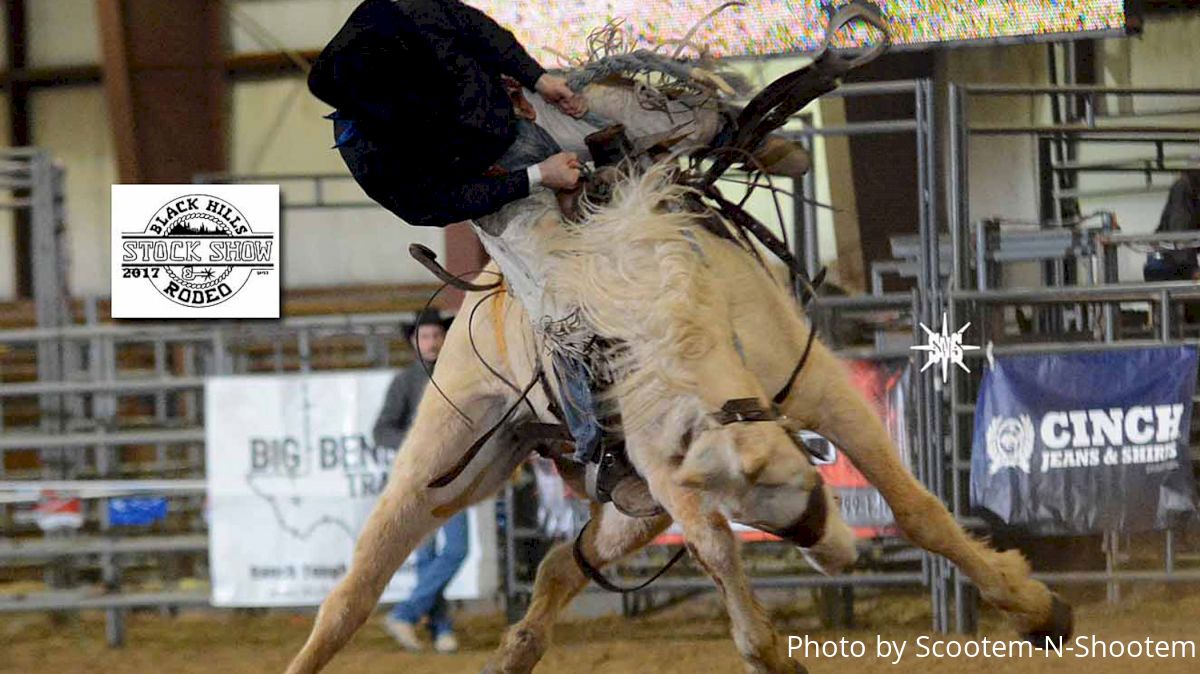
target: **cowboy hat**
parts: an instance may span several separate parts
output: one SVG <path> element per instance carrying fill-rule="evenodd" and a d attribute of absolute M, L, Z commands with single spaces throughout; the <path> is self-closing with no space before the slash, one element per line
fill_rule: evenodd
<path fill-rule="evenodd" d="M 403 323 L 402 328 L 406 340 L 411 340 L 420 326 L 425 325 L 438 325 L 448 331 L 454 317 L 442 317 L 439 311 L 433 309 L 429 309 L 417 313 L 414 321 Z"/>

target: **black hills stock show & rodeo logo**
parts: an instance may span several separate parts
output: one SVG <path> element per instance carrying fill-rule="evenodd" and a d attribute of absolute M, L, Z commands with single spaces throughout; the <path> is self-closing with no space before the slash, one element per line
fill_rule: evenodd
<path fill-rule="evenodd" d="M 278 186 L 212 186 L 203 193 L 167 193 L 159 186 L 119 186 L 128 191 L 118 192 L 114 186 L 114 231 L 115 236 L 113 286 L 114 303 L 120 303 L 119 318 L 270 318 L 278 316 Z M 196 186 L 179 186 L 191 192 Z M 138 229 L 128 227 L 136 221 Z M 148 291 L 151 286 L 159 297 Z"/>
<path fill-rule="evenodd" d="M 207 307 L 226 301 L 240 290 L 253 273 L 268 274 L 272 271 L 272 234 L 255 234 L 243 215 L 231 204 L 214 196 L 188 195 L 163 206 L 152 218 L 144 233 L 122 235 L 122 278 L 142 278 L 147 280 L 166 298 L 178 304 L 191 307 Z"/>

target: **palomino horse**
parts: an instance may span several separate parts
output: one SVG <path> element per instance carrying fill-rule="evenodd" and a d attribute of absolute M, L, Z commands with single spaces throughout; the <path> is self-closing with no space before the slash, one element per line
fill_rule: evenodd
<path fill-rule="evenodd" d="M 749 672 L 776 674 L 804 669 L 785 655 L 783 645 L 751 593 L 729 522 L 747 524 L 795 542 L 820 571 L 838 574 L 855 562 L 854 539 L 818 474 L 789 434 L 800 428 L 815 430 L 839 446 L 885 497 L 908 540 L 953 562 L 975 582 L 984 598 L 1008 614 L 1018 630 L 1036 642 L 1069 635 L 1071 609 L 1031 576 L 1019 552 L 998 553 L 968 535 L 939 501 L 908 473 L 871 406 L 853 387 L 837 358 L 813 336 L 785 282 L 773 276 L 742 246 L 717 234 L 730 226 L 713 212 L 683 206 L 699 203 L 696 188 L 678 183 L 670 161 L 615 182 L 610 204 L 587 209 L 580 224 L 565 225 L 552 192 L 540 190 L 478 223 L 482 241 L 505 274 L 502 289 L 469 293 L 442 349 L 436 382 L 443 393 L 427 388 L 382 495 L 360 535 L 349 571 L 322 605 L 309 638 L 288 669 L 289 674 L 314 674 L 326 664 L 370 615 L 392 574 L 420 541 L 455 512 L 494 493 L 525 458 L 530 447 L 513 441 L 513 431 L 527 421 L 554 422 L 546 389 L 534 385 L 551 368 L 551 349 L 577 349 L 595 335 L 614 347 L 602 354 L 614 382 L 605 394 L 619 412 L 628 457 L 665 513 L 641 518 L 627 516 L 610 503 L 593 506 L 594 519 L 577 542 L 552 549 L 539 568 L 529 612 L 507 634 L 485 671 L 509 674 L 530 672 L 544 653 L 555 617 L 589 581 L 579 560 L 596 569 L 641 548 L 674 521 L 683 528 L 687 549 L 718 586 L 730 616 L 732 636 Z M 794 175 L 808 166 L 804 154 L 785 142 L 757 142 L 805 101 L 833 88 L 837 76 L 877 55 L 880 48 L 842 66 L 818 56 L 813 73 L 796 72 L 774 82 L 742 111 L 734 145 L 774 172 Z M 644 137 L 675 130 L 675 113 L 647 113 L 624 88 L 595 83 L 582 88 L 590 109 Z M 687 141 L 703 147 L 717 130 L 715 109 L 696 108 Z M 581 465 L 560 456 L 560 472 L 577 486 L 583 480 Z M 827 36 L 863 12 L 853 4 L 833 18 Z M 468 449 L 493 426 L 501 429 L 470 458 Z M 727 167 L 733 156 L 716 157 L 714 165 Z"/>
<path fill-rule="evenodd" d="M 719 588 L 731 618 L 731 633 L 748 671 L 774 674 L 804 670 L 784 653 L 783 644 L 753 597 L 729 522 L 745 523 L 796 542 L 824 573 L 843 572 L 855 559 L 853 538 L 818 475 L 785 428 L 810 428 L 833 441 L 883 494 L 905 536 L 914 544 L 948 558 L 976 583 L 985 599 L 1008 614 L 1018 631 L 1036 641 L 1067 636 L 1071 628 L 1071 611 L 1041 583 L 1031 579 L 1028 565 L 1018 551 L 999 553 L 967 535 L 940 501 L 910 475 L 871 406 L 853 387 L 836 356 L 818 341 L 809 342 L 809 328 L 786 284 L 773 276 L 739 245 L 710 233 L 694 214 L 668 208 L 686 192 L 658 167 L 619 184 L 611 204 L 590 216 L 585 227 L 564 228 L 550 196 L 539 197 L 543 207 L 529 225 L 556 303 L 575 306 L 585 327 L 626 345 L 610 355 L 619 376 L 611 392 L 621 411 L 628 455 L 666 513 L 644 519 L 625 516 L 610 503 L 592 508 L 595 520 L 582 537 L 581 553 L 598 568 L 643 547 L 674 520 L 683 528 L 688 550 Z M 534 382 L 538 369 L 547 367 L 546 347 L 521 304 L 502 291 L 471 293 L 448 335 L 436 379 L 446 398 L 431 389 L 422 399 L 387 486 L 359 538 L 349 572 L 322 605 L 310 637 L 287 671 L 296 674 L 317 672 L 366 620 L 395 569 L 422 539 L 453 513 L 494 493 L 528 453 L 503 433 L 496 435 L 454 481 L 441 488 L 429 484 L 455 464 L 480 433 L 514 410 L 504 423 L 510 429 L 527 420 L 552 421 L 544 391 L 530 385 L 526 405 L 513 383 Z M 540 566 L 529 611 L 506 635 L 485 672 L 530 672 L 545 651 L 555 617 L 588 582 L 567 543 L 553 549 Z M 764 405 L 784 386 L 807 344 L 811 346 L 803 369 L 778 406 L 780 419 L 714 421 L 726 401 L 750 398 Z M 581 467 L 565 457 L 558 462 L 566 479 L 579 483 Z"/>

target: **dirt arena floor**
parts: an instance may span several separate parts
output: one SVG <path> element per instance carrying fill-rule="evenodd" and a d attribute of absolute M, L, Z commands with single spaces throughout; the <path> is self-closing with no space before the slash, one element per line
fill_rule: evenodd
<path fill-rule="evenodd" d="M 192 612 L 173 618 L 150 614 L 134 615 L 129 622 L 127 648 L 113 651 L 105 647 L 102 615 L 94 614 L 58 627 L 42 615 L 0 616 L 0 671 L 24 674 L 103 673 L 241 674 L 281 672 L 308 632 L 310 616 L 275 614 L 249 616 L 215 612 Z M 1200 673 L 1200 658 L 1047 658 L 1039 654 L 1031 658 L 916 658 L 913 652 L 920 635 L 928 634 L 929 612 L 923 598 L 887 594 L 878 599 L 861 599 L 858 605 L 858 629 L 845 631 L 819 630 L 805 592 L 769 597 L 774 623 L 782 634 L 821 640 L 861 640 L 868 651 L 863 658 L 808 658 L 805 662 L 812 674 L 842 672 L 869 673 L 1049 672 L 1126 673 L 1132 670 L 1167 674 Z M 557 628 L 554 646 L 537 669 L 538 674 L 718 673 L 743 671 L 728 635 L 725 615 L 712 595 L 705 595 L 654 614 L 631 619 L 612 617 L 566 621 Z M 1122 604 L 1089 603 L 1078 607 L 1076 632 L 1105 640 L 1200 640 L 1200 591 L 1192 588 L 1126 590 Z M 477 615 L 459 620 L 462 652 L 450 656 L 401 653 L 373 620 L 326 671 L 344 674 L 418 674 L 479 672 L 505 625 L 498 615 Z M 875 656 L 877 637 L 908 642 L 908 653 L 897 665 Z M 1008 640 L 1016 637 L 990 612 L 979 637 Z"/>

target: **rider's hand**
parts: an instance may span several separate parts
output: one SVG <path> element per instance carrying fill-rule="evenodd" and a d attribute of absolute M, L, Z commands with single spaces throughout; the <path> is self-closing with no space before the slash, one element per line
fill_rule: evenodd
<path fill-rule="evenodd" d="M 577 118 L 583 116 L 587 111 L 587 101 L 583 96 L 570 89 L 565 80 L 559 77 L 546 73 L 538 79 L 535 86 L 538 93 L 547 101 L 566 114 Z"/>
<path fill-rule="evenodd" d="M 550 157 L 538 164 L 541 175 L 541 183 L 556 190 L 567 190 L 574 189 L 579 182 L 581 164 L 576 154 L 572 152 L 560 152 Z"/>

